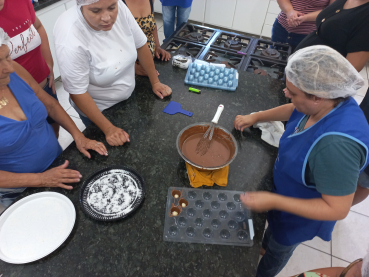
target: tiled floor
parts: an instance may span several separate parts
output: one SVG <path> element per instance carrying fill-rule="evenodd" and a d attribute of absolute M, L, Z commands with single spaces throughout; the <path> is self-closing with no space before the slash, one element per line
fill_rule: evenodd
<path fill-rule="evenodd" d="M 369 246 L 369 198 L 360 204 L 352 208 L 348 215 L 344 220 L 337 222 L 330 242 L 325 242 L 318 238 L 300 245 L 295 251 L 292 257 L 287 265 L 277 277 L 284 277 L 293 275 L 311 269 L 323 267 L 338 266 L 347 266 L 351 261 L 364 256 Z M 70 104 L 68 100 L 69 96 L 64 90 L 60 81 L 56 85 L 58 95 L 60 103 L 81 130 L 85 130 L 85 127 L 74 109 Z M 366 87 L 354 98 L 360 103 L 365 95 L 368 86 L 369 72 L 368 64 L 360 73 L 366 81 Z M 64 150 L 73 140 L 72 138 L 63 128 L 60 132 L 59 141 Z M 160 15 L 155 15 L 160 43 L 164 40 L 163 25 L 162 20 Z"/>

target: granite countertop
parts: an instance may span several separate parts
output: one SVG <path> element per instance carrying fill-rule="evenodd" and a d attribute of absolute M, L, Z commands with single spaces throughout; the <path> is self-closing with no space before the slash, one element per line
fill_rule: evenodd
<path fill-rule="evenodd" d="M 0 261 L 0 272 L 4 277 L 11 276 L 246 276 L 255 276 L 263 232 L 266 218 L 266 214 L 253 214 L 255 233 L 253 248 L 244 247 L 202 244 L 176 243 L 163 241 L 163 232 L 167 191 L 170 186 L 190 187 L 186 172 L 185 163 L 176 151 L 176 136 L 185 126 L 198 122 L 207 122 L 211 120 L 219 104 L 224 104 L 225 108 L 219 121 L 220 125 L 231 131 L 237 140 L 239 148 L 238 157 L 230 164 L 228 190 L 272 190 L 272 169 L 278 150 L 260 139 L 261 131 L 254 129 L 248 129 L 241 133 L 233 128 L 233 122 L 236 115 L 245 114 L 270 108 L 286 103 L 282 91 L 284 87 L 283 82 L 264 76 L 260 76 L 245 72 L 240 72 L 238 89 L 234 92 L 223 91 L 203 88 L 201 94 L 190 93 L 183 81 L 187 70 L 172 67 L 170 63 L 156 62 L 156 67 L 160 74 L 160 80 L 174 89 L 171 97 L 161 100 L 152 93 L 150 84 L 147 77 L 137 77 L 135 90 L 129 99 L 103 112 L 112 123 L 128 132 L 131 142 L 119 147 L 107 147 L 110 156 L 106 157 L 93 153 L 90 160 L 81 154 L 73 143 L 54 161 L 53 166 L 61 165 L 67 158 L 70 163 L 70 168 L 79 170 L 84 177 L 71 191 L 43 188 L 26 190 L 21 197 L 41 191 L 55 191 L 66 195 L 73 203 L 76 209 L 76 223 L 70 236 L 63 245 L 50 255 L 38 261 L 22 265 L 12 265 Z M 86 177 L 101 168 L 116 164 L 129 166 L 141 174 L 146 183 L 146 197 L 140 208 L 127 218 L 116 222 L 104 223 L 91 220 L 82 211 L 79 204 L 79 190 Z M 161 112 L 170 100 L 181 103 L 183 109 L 193 112 L 193 116 L 189 117 L 181 114 L 171 115 Z M 107 145 L 103 133 L 93 124 L 84 131 L 86 137 L 102 141 Z M 212 189 L 224 189 L 216 186 Z"/>
<path fill-rule="evenodd" d="M 35 11 L 38 11 L 51 5 L 55 3 L 61 1 L 59 0 L 40 0 L 37 2 L 33 2 L 33 6 Z"/>

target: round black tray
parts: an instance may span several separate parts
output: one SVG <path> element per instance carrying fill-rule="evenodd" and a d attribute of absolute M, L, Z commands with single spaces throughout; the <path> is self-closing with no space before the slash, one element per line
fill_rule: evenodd
<path fill-rule="evenodd" d="M 86 215 L 95 220 L 102 221 L 113 221 L 125 218 L 126 217 L 133 212 L 139 207 L 143 200 L 145 196 L 145 190 L 144 181 L 142 177 L 134 170 L 128 167 L 124 166 L 116 165 L 106 167 L 96 172 L 91 175 L 84 181 L 80 190 L 80 194 L 79 199 L 82 210 Z M 104 215 L 98 212 L 91 208 L 87 201 L 88 191 L 89 186 L 93 184 L 96 180 L 107 174 L 107 172 L 114 169 L 118 170 L 122 170 L 126 171 L 131 178 L 134 179 L 138 187 L 141 191 L 141 196 L 135 199 L 135 200 L 132 204 L 132 209 L 128 212 L 124 212 L 108 215 Z"/>

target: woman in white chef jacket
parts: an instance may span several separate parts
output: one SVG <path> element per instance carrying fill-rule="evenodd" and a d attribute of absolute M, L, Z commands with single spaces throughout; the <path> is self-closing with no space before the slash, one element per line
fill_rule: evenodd
<path fill-rule="evenodd" d="M 77 0 L 77 6 L 66 11 L 59 18 L 54 28 L 54 38 L 56 53 L 64 88 L 70 95 L 72 106 L 76 109 L 85 126 L 93 122 L 104 132 L 107 142 L 113 146 L 122 145 L 129 140 L 129 135 L 121 129 L 115 126 L 103 115 L 102 111 L 121 101 L 128 99 L 135 87 L 135 76 L 134 67 L 137 57 L 148 74 L 153 92 L 162 99 L 172 93 L 171 88 L 161 83 L 158 78 L 150 50 L 147 45 L 147 39 L 127 7 L 119 0 Z"/>

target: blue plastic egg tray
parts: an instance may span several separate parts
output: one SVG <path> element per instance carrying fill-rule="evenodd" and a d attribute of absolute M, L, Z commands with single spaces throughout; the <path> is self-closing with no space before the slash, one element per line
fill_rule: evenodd
<path fill-rule="evenodd" d="M 254 230 L 250 211 L 244 207 L 240 199 L 240 195 L 244 192 L 224 190 L 204 189 L 170 187 L 168 191 L 165 218 L 163 241 L 214 244 L 229 245 L 246 246 L 251 247 L 253 244 Z"/>
<path fill-rule="evenodd" d="M 222 67 L 211 65 L 192 63 L 189 67 L 185 79 L 185 84 L 207 87 L 224 90 L 235 91 L 238 85 L 238 73 L 236 69 Z"/>

